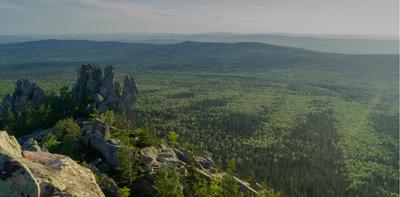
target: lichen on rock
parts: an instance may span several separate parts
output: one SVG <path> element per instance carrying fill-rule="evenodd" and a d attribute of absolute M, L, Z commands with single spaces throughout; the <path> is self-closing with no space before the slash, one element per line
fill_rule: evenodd
<path fill-rule="evenodd" d="M 57 154 L 53 154 L 46 152 L 22 151 L 21 147 L 13 136 L 9 136 L 6 131 L 0 131 L 0 188 L 2 192 L 0 196 L 64 196 L 103 197 L 104 195 L 96 182 L 94 174 L 88 169 L 83 167 L 67 156 Z"/>

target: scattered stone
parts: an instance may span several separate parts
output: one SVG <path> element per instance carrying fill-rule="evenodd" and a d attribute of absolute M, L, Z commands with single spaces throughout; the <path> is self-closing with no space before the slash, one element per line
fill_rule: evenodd
<path fill-rule="evenodd" d="M 152 147 L 146 147 L 142 149 L 140 153 L 141 153 L 141 157 L 142 163 L 146 166 L 152 166 L 157 160 L 158 155 L 158 151 L 155 147 L 151 146 Z"/>

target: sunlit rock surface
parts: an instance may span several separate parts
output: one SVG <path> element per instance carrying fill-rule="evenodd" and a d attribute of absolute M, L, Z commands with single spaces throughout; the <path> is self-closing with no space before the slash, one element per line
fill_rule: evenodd
<path fill-rule="evenodd" d="M 9 136 L 6 131 L 0 131 L 0 183 L 1 195 L 8 196 L 71 196 L 94 197 L 103 197 L 104 195 L 96 182 L 94 174 L 88 169 L 83 167 L 67 156 L 57 154 L 53 154 L 46 152 L 22 151 L 21 147 L 13 136 Z"/>

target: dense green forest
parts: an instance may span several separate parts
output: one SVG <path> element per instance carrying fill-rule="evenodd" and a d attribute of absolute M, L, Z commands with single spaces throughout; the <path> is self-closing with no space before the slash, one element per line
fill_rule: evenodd
<path fill-rule="evenodd" d="M 170 130 L 180 134 L 179 143 L 187 142 L 195 145 L 196 149 L 211 156 L 221 168 L 227 168 L 229 159 L 234 159 L 238 175 L 250 182 L 261 182 L 287 196 L 398 196 L 399 188 L 398 152 L 399 148 L 399 112 L 398 55 L 351 55 L 324 53 L 257 43 L 240 43 L 234 44 L 185 42 L 180 44 L 164 45 L 132 44 L 113 42 L 67 41 L 48 40 L 0 46 L 0 97 L 12 91 L 17 78 L 29 78 L 49 92 L 57 92 L 60 87 L 73 85 L 76 77 L 75 70 L 81 63 L 95 63 L 103 66 L 112 64 L 122 73 L 134 73 L 141 95 L 135 107 L 137 125 L 152 124 L 159 138 L 165 138 Z M 166 170 L 164 174 L 166 180 L 175 174 Z"/>

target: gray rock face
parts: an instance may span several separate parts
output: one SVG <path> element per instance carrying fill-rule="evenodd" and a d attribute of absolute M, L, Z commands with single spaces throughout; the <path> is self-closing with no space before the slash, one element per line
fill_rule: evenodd
<path fill-rule="evenodd" d="M 103 122 L 97 119 L 92 125 L 88 125 L 83 127 L 84 131 L 83 130 L 84 134 L 82 138 L 82 142 L 86 145 L 97 150 L 98 151 L 103 155 L 106 161 L 110 164 L 115 167 L 117 163 L 117 152 L 121 147 L 119 141 L 110 139 L 110 135 L 109 126 Z"/>
<path fill-rule="evenodd" d="M 139 95 L 134 78 L 131 76 L 126 76 L 124 80 L 123 94 L 121 100 L 119 107 L 120 108 L 119 110 L 123 112 L 124 112 L 128 119 L 133 119 L 134 114 L 133 107 L 133 106 L 137 99 Z"/>
<path fill-rule="evenodd" d="M 44 92 L 40 87 L 26 79 L 21 79 L 16 81 L 16 87 L 12 95 L 6 95 L 0 107 L 0 118 L 6 118 L 9 113 L 13 113 L 17 116 L 21 116 L 26 111 L 28 107 L 32 107 L 34 110 L 39 108 L 41 104 L 45 101 L 45 96 Z"/>
<path fill-rule="evenodd" d="M 77 72 L 78 72 L 78 77 L 77 81 L 72 90 L 72 94 L 75 102 L 78 104 L 86 104 L 90 101 L 90 97 L 98 92 L 101 86 L 102 79 L 102 75 L 101 70 L 100 68 L 89 65 L 81 65 Z"/>
<path fill-rule="evenodd" d="M 41 129 L 31 132 L 30 134 L 19 137 L 18 140 L 20 144 L 30 143 L 29 141 L 31 140 L 40 142 L 45 138 L 47 134 L 55 134 L 55 130 L 56 131 L 54 128 L 50 128 L 48 129 Z"/>
<path fill-rule="evenodd" d="M 131 119 L 133 115 L 133 106 L 139 96 L 134 78 L 131 76 L 126 76 L 124 80 L 124 85 L 122 89 L 119 82 L 116 79 L 116 74 L 113 67 L 109 66 L 104 69 L 104 77 L 100 68 L 92 65 L 82 65 L 78 71 L 78 79 L 72 90 L 73 97 L 77 105 L 89 106 L 96 107 L 101 114 L 108 110 L 112 110 L 126 114 Z"/>
<path fill-rule="evenodd" d="M 22 150 L 27 151 L 32 151 L 36 152 L 40 151 L 44 151 L 46 150 L 42 150 L 42 149 L 39 145 L 36 140 L 33 140 L 33 138 L 29 138 L 27 141 L 26 140 L 22 146 Z"/>
<path fill-rule="evenodd" d="M 116 79 L 116 75 L 113 69 L 114 68 L 110 66 L 105 68 L 104 73 L 103 84 L 101 88 L 99 93 L 101 94 L 104 99 L 104 100 L 99 106 L 99 110 L 102 114 L 103 113 L 107 110 L 119 110 L 118 106 L 122 98 L 122 93 L 119 82 Z"/>

